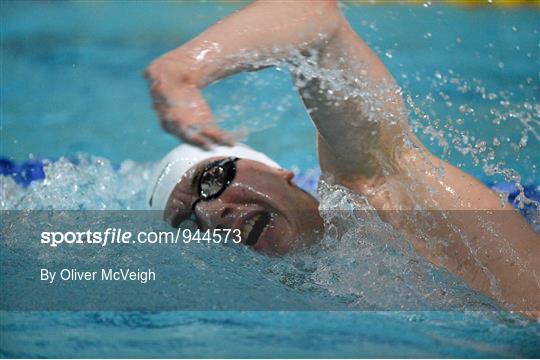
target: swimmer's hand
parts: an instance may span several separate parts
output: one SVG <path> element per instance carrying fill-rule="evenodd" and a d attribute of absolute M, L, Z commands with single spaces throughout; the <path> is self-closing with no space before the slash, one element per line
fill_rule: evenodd
<path fill-rule="evenodd" d="M 196 78 L 189 68 L 182 66 L 182 62 L 166 54 L 153 62 L 145 71 L 144 75 L 148 82 L 153 102 L 153 106 L 159 117 L 162 128 L 166 131 L 188 143 L 207 149 L 213 144 L 232 145 L 234 141 L 232 136 L 216 126 L 209 108 L 197 84 Z"/>

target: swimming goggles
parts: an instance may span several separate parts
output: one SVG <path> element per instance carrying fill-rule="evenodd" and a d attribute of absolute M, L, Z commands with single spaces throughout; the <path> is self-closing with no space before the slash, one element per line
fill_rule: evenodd
<path fill-rule="evenodd" d="M 236 157 L 229 157 L 224 159 L 215 161 L 206 166 L 199 177 L 198 182 L 198 192 L 199 198 L 192 204 L 192 211 L 194 211 L 197 204 L 201 201 L 206 201 L 217 198 L 221 195 L 234 179 L 236 172 L 236 167 L 235 162 L 240 159 Z"/>

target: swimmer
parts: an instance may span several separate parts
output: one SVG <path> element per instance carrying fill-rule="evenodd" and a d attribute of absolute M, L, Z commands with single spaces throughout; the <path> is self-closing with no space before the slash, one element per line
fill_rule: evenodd
<path fill-rule="evenodd" d="M 301 66 L 291 67 L 296 86 L 317 130 L 317 148 L 320 167 L 326 180 L 365 197 L 382 219 L 408 238 L 418 252 L 434 264 L 462 278 L 473 288 L 491 296 L 509 309 L 540 311 L 540 239 L 519 213 L 501 202 L 498 196 L 479 181 L 430 153 L 409 129 L 406 109 L 398 87 L 391 75 L 376 55 L 354 31 L 340 11 L 336 1 L 257 1 L 220 21 L 192 40 L 156 59 L 145 71 L 156 111 L 165 130 L 187 142 L 170 153 L 162 162 L 150 195 L 152 208 L 164 210 L 165 218 L 174 226 L 192 216 L 203 229 L 237 228 L 242 230 L 243 243 L 258 251 L 282 254 L 313 243 L 323 226 L 316 199 L 292 183 L 293 173 L 283 169 L 265 155 L 243 145 L 234 145 L 231 137 L 214 123 L 210 109 L 201 92 L 209 84 L 238 72 L 258 70 L 281 61 L 297 64 L 302 56 L 316 71 L 303 71 Z M 412 210 L 434 211 L 429 223 L 411 221 Z M 360 90 L 349 96 L 338 84 L 340 79 Z M 319 74 L 334 74 L 335 84 Z M 488 217 L 500 213 L 495 222 Z M 429 239 L 445 239 L 443 243 Z"/>

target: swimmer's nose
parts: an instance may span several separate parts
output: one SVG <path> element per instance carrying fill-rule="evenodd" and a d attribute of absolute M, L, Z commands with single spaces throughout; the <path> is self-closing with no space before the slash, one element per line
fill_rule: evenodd
<path fill-rule="evenodd" d="M 219 201 L 200 201 L 196 206 L 194 210 L 199 225 L 206 229 L 230 228 L 232 221 L 232 207 Z"/>
<path fill-rule="evenodd" d="M 278 169 L 280 176 L 288 182 L 291 182 L 294 177 L 294 173 L 292 171 L 285 169 Z"/>

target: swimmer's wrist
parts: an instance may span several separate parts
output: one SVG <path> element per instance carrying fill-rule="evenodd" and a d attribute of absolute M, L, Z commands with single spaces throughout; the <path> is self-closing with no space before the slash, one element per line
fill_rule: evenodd
<path fill-rule="evenodd" d="M 145 71 L 145 77 L 155 81 L 160 81 L 171 82 L 178 86 L 199 86 L 201 78 L 201 72 L 199 67 L 194 61 L 190 61 L 189 56 L 186 56 L 183 51 L 178 51 L 181 49 L 177 49 L 165 54 L 151 63 Z"/>

